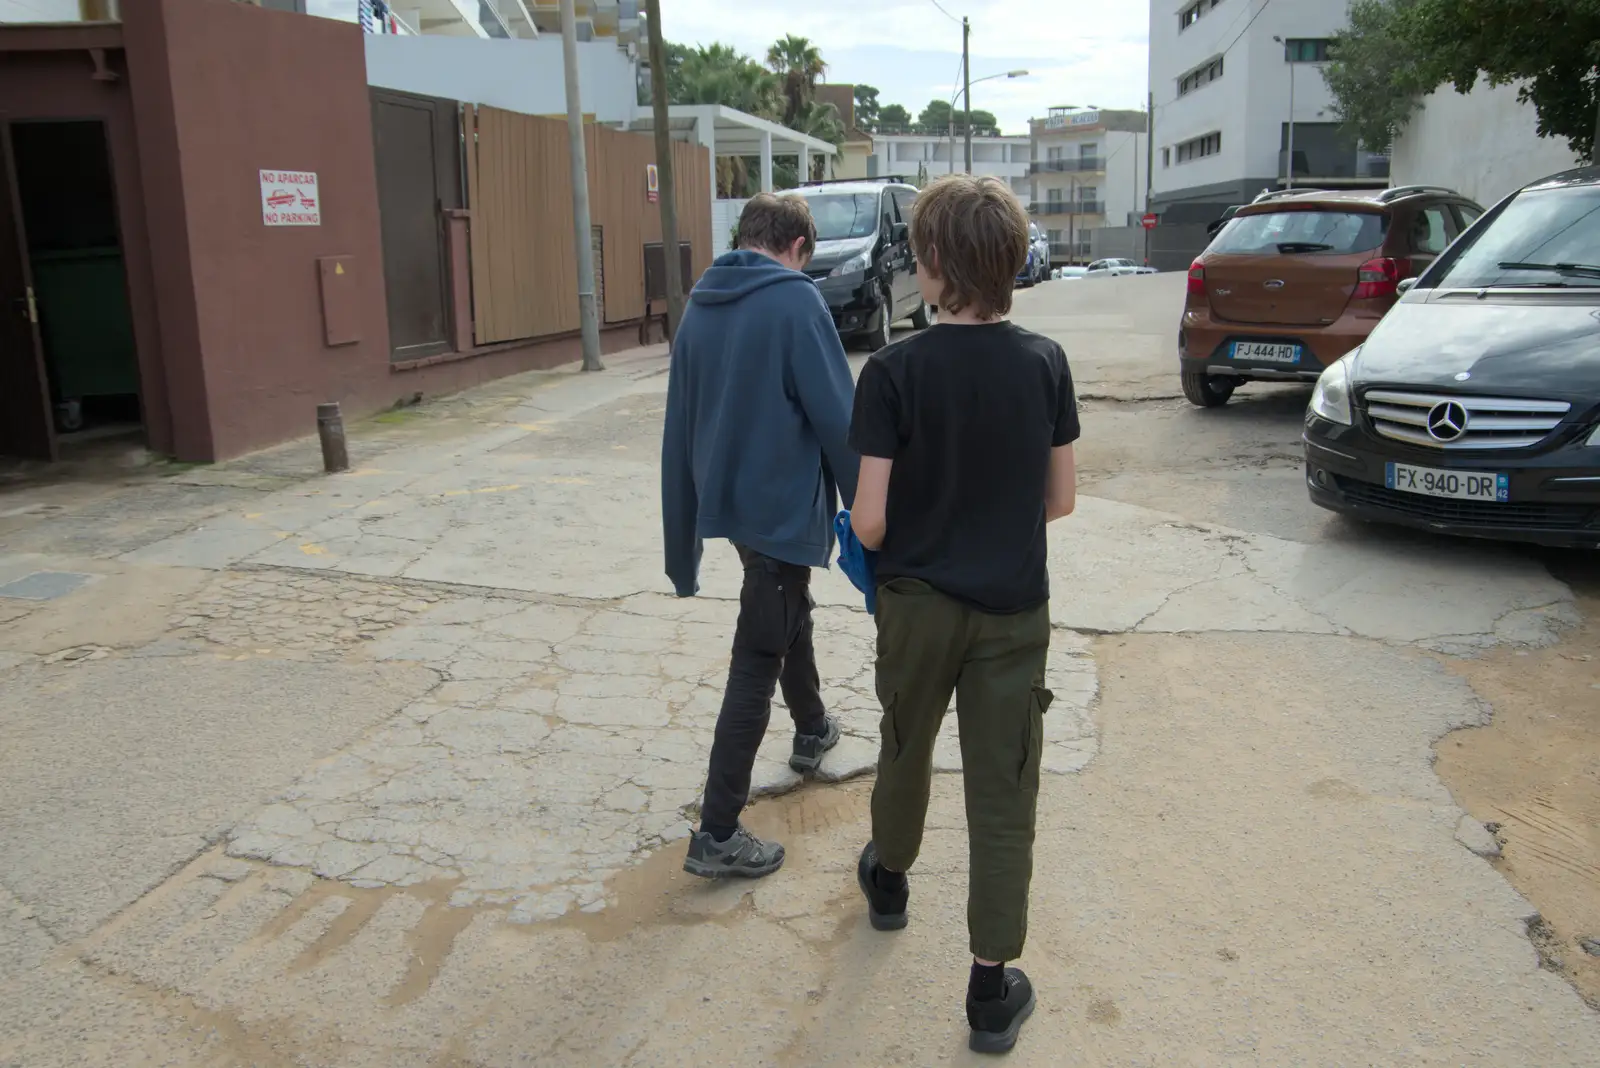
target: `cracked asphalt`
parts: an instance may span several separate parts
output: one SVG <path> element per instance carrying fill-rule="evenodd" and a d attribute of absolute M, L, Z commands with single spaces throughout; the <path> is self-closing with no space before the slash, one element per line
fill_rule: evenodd
<path fill-rule="evenodd" d="M 817 646 L 826 695 L 847 735 L 809 782 L 788 771 L 782 709 L 758 764 L 753 824 L 790 847 L 784 872 L 757 885 L 703 886 L 676 870 L 697 802 L 736 609 L 738 571 L 726 546 L 708 546 L 702 598 L 676 600 L 660 572 L 656 460 L 665 386 L 663 353 L 645 349 L 592 376 L 556 372 L 509 379 L 350 428 L 355 470 L 324 478 L 308 441 L 205 469 L 122 468 L 0 489 L 0 585 L 42 572 L 74 575 L 59 598 L 0 597 L 0 1065 L 672 1065 L 725 1062 L 734 1025 L 746 1065 L 972 1063 L 961 1042 L 966 850 L 954 736 L 942 740 L 925 856 L 913 874 L 912 927 L 887 938 L 864 924 L 850 872 L 863 837 L 877 726 L 870 620 L 841 575 L 819 574 Z M 1026 1065 L 1600 1064 L 1600 1020 L 1535 951 L 1531 906 L 1481 857 L 1493 844 L 1432 773 L 1432 742 L 1490 714 L 1455 663 L 1558 645 L 1584 617 L 1545 555 L 1351 525 L 1311 509 L 1301 485 L 1297 443 L 1305 390 L 1263 387 L 1205 413 L 1178 400 L 1171 347 L 1181 276 L 1051 284 L 1019 294 L 1015 318 L 1066 346 L 1083 398 L 1080 511 L 1052 529 L 1053 690 L 1028 954 L 1041 1005 L 1012 1059 Z"/>

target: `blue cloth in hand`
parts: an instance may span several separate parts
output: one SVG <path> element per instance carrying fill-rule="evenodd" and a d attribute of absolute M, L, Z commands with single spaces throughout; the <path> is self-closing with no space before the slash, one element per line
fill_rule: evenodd
<path fill-rule="evenodd" d="M 845 510 L 838 513 L 833 522 L 839 548 L 839 567 L 858 590 L 864 594 L 867 611 L 875 615 L 876 597 L 875 569 L 877 553 L 864 547 L 851 527 L 849 510 Z"/>

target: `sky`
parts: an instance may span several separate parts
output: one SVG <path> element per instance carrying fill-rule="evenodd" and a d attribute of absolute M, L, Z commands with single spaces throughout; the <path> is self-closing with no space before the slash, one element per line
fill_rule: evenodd
<path fill-rule="evenodd" d="M 788 33 L 810 38 L 829 64 L 828 81 L 873 85 L 879 89 L 881 104 L 901 103 L 915 116 L 931 99 L 949 100 L 957 85 L 961 46 L 960 16 L 972 20 L 971 59 L 973 79 L 1025 68 L 1028 76 L 985 82 L 972 88 L 972 107 L 995 113 L 1004 132 L 1027 133 L 1027 121 L 1058 105 L 1143 108 L 1147 90 L 1148 3 L 1136 0 L 889 0 L 661 0 L 663 29 L 667 40 L 683 44 L 727 43 L 761 61 L 769 44 Z M 315 13 L 354 18 L 355 0 L 310 0 Z"/>
<path fill-rule="evenodd" d="M 810 38 L 829 64 L 828 81 L 873 85 L 880 90 L 880 104 L 901 103 L 915 116 L 933 98 L 949 100 L 956 87 L 961 51 L 960 16 L 970 17 L 972 78 L 1021 69 L 1031 72 L 1026 77 L 985 82 L 972 88 L 972 107 L 994 112 L 1004 133 L 1027 133 L 1027 121 L 1058 105 L 1143 108 L 1147 91 L 1148 5 L 1140 0 L 938 0 L 712 0 L 661 0 L 663 29 L 667 40 L 687 44 L 727 43 L 761 60 L 771 42 L 789 33 Z"/>

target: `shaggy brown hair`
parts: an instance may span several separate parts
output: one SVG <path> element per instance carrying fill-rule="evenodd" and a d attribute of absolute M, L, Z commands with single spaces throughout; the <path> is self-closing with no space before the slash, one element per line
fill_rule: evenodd
<path fill-rule="evenodd" d="M 817 239 L 815 225 L 809 206 L 802 196 L 778 196 L 768 193 L 761 193 L 750 199 L 742 210 L 737 229 L 737 247 L 741 249 L 760 250 L 778 254 L 787 254 L 797 238 L 804 238 L 803 258 L 809 260 L 814 252 Z"/>
<path fill-rule="evenodd" d="M 1005 315 L 1011 308 L 1015 278 L 1025 267 L 1030 244 L 1027 213 L 1018 199 L 1004 183 L 992 177 L 953 175 L 938 178 L 920 192 L 914 203 L 911 225 L 912 247 L 921 266 L 943 284 L 939 307 L 956 314 L 970 307 L 983 319 Z"/>

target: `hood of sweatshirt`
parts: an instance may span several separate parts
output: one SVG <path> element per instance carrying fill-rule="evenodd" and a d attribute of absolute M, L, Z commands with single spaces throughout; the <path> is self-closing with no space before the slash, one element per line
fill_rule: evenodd
<path fill-rule="evenodd" d="M 735 250 L 721 256 L 707 269 L 691 291 L 689 301 L 704 305 L 727 304 L 737 302 L 752 293 L 776 284 L 801 282 L 814 287 L 815 283 L 806 275 L 788 268 L 761 253 L 747 250 Z"/>

